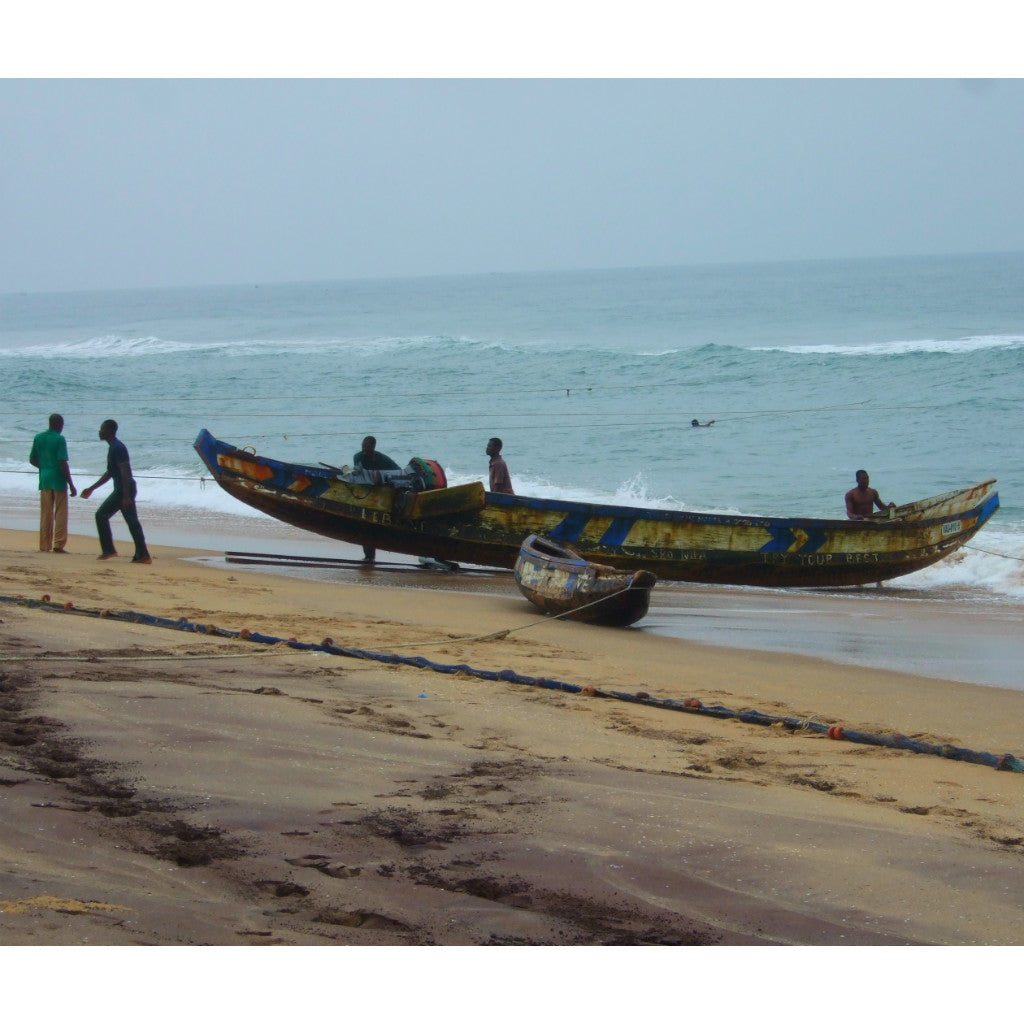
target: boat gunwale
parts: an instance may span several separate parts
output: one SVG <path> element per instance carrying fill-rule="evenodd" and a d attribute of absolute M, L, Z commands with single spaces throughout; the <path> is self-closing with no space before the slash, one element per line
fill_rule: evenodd
<path fill-rule="evenodd" d="M 652 589 L 658 578 L 651 570 L 622 568 L 602 563 L 586 557 L 570 547 L 561 545 L 547 537 L 535 533 L 527 536 L 521 543 L 515 566 L 516 572 L 520 562 L 527 562 L 537 567 L 549 565 L 558 571 L 582 577 L 593 583 L 610 584 L 618 583 L 621 589 Z M 567 552 L 569 556 L 557 554 L 545 554 L 537 545 L 550 545 L 553 552 Z M 651 582 L 642 581 L 638 582 L 637 577 L 651 577 Z"/>

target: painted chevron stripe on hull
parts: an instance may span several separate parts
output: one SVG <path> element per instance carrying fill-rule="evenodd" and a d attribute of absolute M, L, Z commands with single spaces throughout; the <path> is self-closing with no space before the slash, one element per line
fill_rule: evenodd
<path fill-rule="evenodd" d="M 817 552 L 828 540 L 827 533 L 823 528 L 811 527 L 804 528 L 776 525 L 768 528 L 773 540 L 758 550 L 765 553 L 783 552 L 797 554 L 811 554 Z"/>

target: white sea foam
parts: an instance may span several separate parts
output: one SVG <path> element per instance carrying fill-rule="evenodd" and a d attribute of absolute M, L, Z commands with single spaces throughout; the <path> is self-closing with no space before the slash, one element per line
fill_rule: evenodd
<path fill-rule="evenodd" d="M 616 346 L 590 342 L 582 346 L 553 341 L 548 337 L 485 338 L 467 334 L 406 334 L 307 336 L 287 336 L 225 339 L 216 337 L 186 340 L 171 339 L 154 336 L 135 337 L 113 334 L 66 341 L 7 344 L 0 343 L 0 358 L 19 359 L 89 359 L 115 356 L 133 358 L 183 353 L 214 353 L 226 359 L 253 358 L 292 354 L 299 356 L 331 355 L 369 357 L 376 359 L 398 355 L 414 356 L 422 351 L 437 359 L 449 353 L 471 361 L 495 355 L 518 356 L 540 350 L 545 352 L 556 344 L 563 356 L 575 353 L 582 359 L 591 359 L 598 351 L 617 352 Z M 685 350 L 685 346 L 657 354 L 668 355 Z"/>
<path fill-rule="evenodd" d="M 255 518 L 263 517 L 263 513 L 235 499 L 212 481 L 208 474 L 203 480 L 199 471 L 193 476 L 183 476 L 173 470 L 157 468 L 135 473 L 139 491 L 139 504 L 148 504 L 167 509 L 199 509 L 210 512 Z M 0 469 L 0 492 L 20 502 L 33 501 L 38 490 L 38 477 L 34 470 L 23 472 Z M 93 483 L 100 473 L 83 475 L 80 471 L 76 476 L 76 484 L 79 490 Z M 96 494 L 100 500 L 110 491 L 108 483 Z"/>
<path fill-rule="evenodd" d="M 0 346 L 0 358 L 53 360 L 58 359 L 141 358 L 173 354 L 214 352 L 232 360 L 285 354 L 312 355 L 354 352 L 383 356 L 427 350 L 433 353 L 456 349 L 462 356 L 485 356 L 489 353 L 515 353 L 552 344 L 546 339 L 499 340 L 445 335 L 298 337 L 258 338 L 243 340 L 206 339 L 185 341 L 153 336 L 130 337 L 116 333 L 57 343 Z M 987 350 L 1012 350 L 1024 348 L 1024 335 L 984 335 L 950 339 L 914 339 L 856 343 L 788 344 L 747 346 L 726 344 L 713 347 L 751 352 L 776 352 L 785 354 L 850 357 L 895 356 L 917 353 L 930 354 L 969 354 Z M 673 358 L 707 346 L 698 344 L 636 350 L 635 358 L 662 360 Z M 592 359 L 603 346 L 591 344 L 579 351 Z M 562 346 L 563 355 L 574 346 Z"/>
<path fill-rule="evenodd" d="M 778 352 L 801 355 L 835 355 L 847 357 L 866 356 L 889 356 L 916 353 L 941 354 L 969 354 L 985 350 L 1002 349 L 1016 349 L 1024 347 L 1024 335 L 986 335 L 943 340 L 926 339 L 908 340 L 897 340 L 886 342 L 839 344 L 813 344 L 762 346 L 752 347 L 751 351 Z"/>
<path fill-rule="evenodd" d="M 159 355 L 189 351 L 194 347 L 188 344 L 155 337 L 125 337 L 112 334 L 63 343 L 0 349 L 0 356 L 12 358 L 16 357 L 49 360 L 58 359 L 90 359 L 108 357 L 133 357 Z"/>
<path fill-rule="evenodd" d="M 139 477 L 140 501 L 171 508 L 201 509 L 207 512 L 221 513 L 252 518 L 263 518 L 264 514 L 232 497 L 211 479 L 204 469 L 205 477 L 183 477 L 153 472 Z"/>
<path fill-rule="evenodd" d="M 1024 601 L 1024 534 L 1012 531 L 986 529 L 975 537 L 970 543 L 946 559 L 901 581 L 909 586 L 925 590 L 965 588 L 995 597 Z"/>
<path fill-rule="evenodd" d="M 709 511 L 705 509 L 696 509 L 670 496 L 657 496 L 650 493 L 645 475 L 642 470 L 609 491 L 597 491 L 590 488 L 569 486 L 553 483 L 545 478 L 528 476 L 516 471 L 513 482 L 517 493 L 561 501 L 611 505 L 634 508 L 651 508 L 678 511 Z M 483 479 L 479 474 L 466 473 L 457 468 L 444 468 L 450 485 L 455 486 Z"/>
<path fill-rule="evenodd" d="M 153 336 L 133 337 L 116 334 L 109 334 L 79 340 L 0 346 L 0 358 L 52 360 L 58 359 L 137 358 L 186 353 L 215 353 L 227 359 L 257 358 L 292 353 L 299 356 L 310 356 L 358 351 L 362 355 L 372 354 L 378 356 L 428 349 L 434 351 L 453 348 L 481 355 L 491 352 L 513 351 L 517 346 L 498 341 L 440 335 L 358 337 L 317 337 L 257 338 L 242 340 L 209 339 L 182 341 Z"/>
<path fill-rule="evenodd" d="M 19 496 L 33 494 L 38 491 L 38 478 L 37 471 L 33 469 L 22 470 L 13 466 L 0 466 L 0 489 L 5 493 L 15 494 Z M 22 465 L 27 465 L 27 461 Z"/>

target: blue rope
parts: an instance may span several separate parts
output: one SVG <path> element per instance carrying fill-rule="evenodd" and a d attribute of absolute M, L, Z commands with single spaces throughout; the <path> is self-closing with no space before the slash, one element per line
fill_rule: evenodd
<path fill-rule="evenodd" d="M 768 714 L 753 710 L 733 710 L 720 705 L 707 705 L 694 698 L 682 700 L 616 691 L 607 691 L 544 677 L 524 676 L 510 669 L 494 671 L 474 668 L 466 664 L 435 663 L 422 656 L 407 656 L 340 646 L 328 638 L 319 644 L 281 638 L 245 630 L 235 631 L 182 619 L 177 620 L 131 611 L 100 611 L 65 607 L 46 601 L 0 595 L 0 601 L 27 607 L 174 629 L 231 639 L 241 639 L 265 645 L 284 645 L 294 650 L 318 652 L 394 665 L 403 665 L 453 675 L 461 673 L 491 681 L 499 681 L 576 694 L 580 693 L 674 711 L 767 726 L 780 724 L 790 729 L 808 731 L 855 743 L 898 749 L 993 767 L 997 770 L 1024 773 L 1024 760 L 1008 753 L 999 755 L 946 744 L 932 744 L 911 739 L 898 733 L 877 735 L 792 717 Z"/>

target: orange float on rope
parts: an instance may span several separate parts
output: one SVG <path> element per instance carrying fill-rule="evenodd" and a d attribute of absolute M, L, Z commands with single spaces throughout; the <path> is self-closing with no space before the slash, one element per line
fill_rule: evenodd
<path fill-rule="evenodd" d="M 41 600 L 45 603 L 49 603 L 51 599 L 50 595 L 48 594 L 43 594 Z"/>
<path fill-rule="evenodd" d="M 251 632 L 246 628 L 242 628 L 238 634 L 240 639 L 248 640 L 251 636 Z"/>
<path fill-rule="evenodd" d="M 73 610 L 74 606 L 73 602 L 67 601 L 63 606 L 65 610 Z"/>
<path fill-rule="evenodd" d="M 580 692 L 585 695 L 596 695 L 596 689 L 592 686 L 588 685 L 583 687 L 582 687 Z"/>
<path fill-rule="evenodd" d="M 689 698 L 683 701 L 684 707 L 699 708 L 703 707 L 702 703 L 699 699 L 693 698 Z"/>
<path fill-rule="evenodd" d="M 827 734 L 830 739 L 840 740 L 844 738 L 844 733 L 841 726 L 833 726 L 828 729 Z"/>

